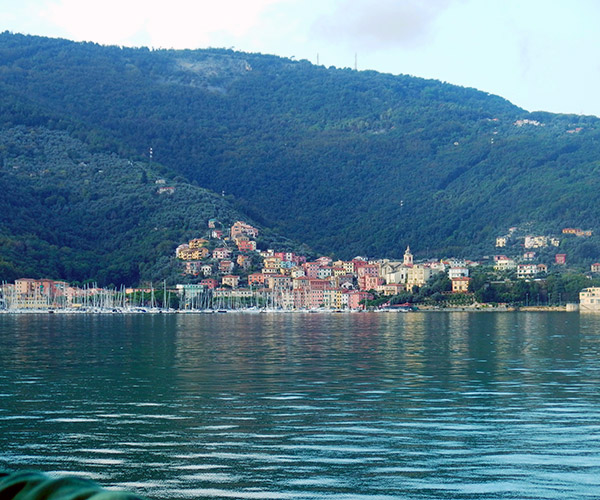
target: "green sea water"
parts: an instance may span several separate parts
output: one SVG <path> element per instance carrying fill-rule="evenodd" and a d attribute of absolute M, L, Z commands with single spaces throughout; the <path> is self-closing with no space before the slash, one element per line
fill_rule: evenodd
<path fill-rule="evenodd" d="M 129 490 L 154 498 L 329 499 L 583 499 L 600 498 L 600 316 L 561 312 L 471 313 L 304 314 L 122 315 L 0 315 L 0 469 L 35 469 L 58 475 L 73 474 L 93 479 L 103 486 Z"/>

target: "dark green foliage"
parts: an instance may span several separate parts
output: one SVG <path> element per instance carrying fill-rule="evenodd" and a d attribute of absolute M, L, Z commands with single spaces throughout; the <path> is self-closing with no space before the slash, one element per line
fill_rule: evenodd
<path fill-rule="evenodd" d="M 493 240 L 510 226 L 530 222 L 555 233 L 567 225 L 599 230 L 600 206 L 596 201 L 600 185 L 600 121 L 594 117 L 529 113 L 494 95 L 419 78 L 318 67 L 307 62 L 219 49 L 183 51 L 118 48 L 4 33 L 0 35 L 0 124 L 40 126 L 63 130 L 87 143 L 91 151 L 110 151 L 145 163 L 150 175 L 148 148 L 153 147 L 155 167 L 221 194 L 258 222 L 323 252 L 347 259 L 357 255 L 399 257 L 408 243 L 421 255 L 441 254 L 476 257 L 490 252 Z M 69 231 L 57 238 L 34 221 L 38 209 L 68 213 L 77 197 L 92 196 L 83 189 L 76 195 L 55 189 L 40 194 L 23 216 L 34 235 L 43 235 L 44 241 L 73 237 Z M 116 234 L 127 230 L 117 228 L 128 204 L 101 208 Z M 177 241 L 179 233 L 156 230 L 156 242 Z M 149 185 L 140 166 L 133 181 L 137 188 Z M 164 227 L 170 227 L 181 214 L 165 214 Z M 591 259 L 596 247 L 581 248 L 580 257 Z M 514 122 L 524 119 L 541 122 L 518 125 Z"/>
<path fill-rule="evenodd" d="M 61 132 L 52 132 L 43 128 L 19 127 L 0 131 L 0 214 L 0 279 L 10 281 L 20 277 L 46 277 L 71 281 L 83 281 L 90 278 L 102 285 L 134 284 L 142 280 L 158 282 L 166 278 L 176 278 L 181 271 L 174 259 L 174 251 L 177 246 L 191 238 L 206 235 L 208 218 L 216 218 L 229 224 L 242 217 L 222 197 L 200 188 L 166 179 L 164 184 L 156 184 L 157 174 L 152 168 L 111 155 L 91 153 L 78 141 Z M 160 186 L 175 187 L 173 194 L 157 194 Z"/>

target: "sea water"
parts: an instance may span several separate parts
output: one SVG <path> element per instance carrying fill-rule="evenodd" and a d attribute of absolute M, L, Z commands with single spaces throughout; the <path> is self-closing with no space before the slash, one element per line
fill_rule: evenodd
<path fill-rule="evenodd" d="M 121 315 L 0 315 L 0 470 L 35 469 L 55 475 L 71 474 L 89 478 L 106 487 L 132 491 L 155 499 L 190 498 L 291 499 L 579 499 L 600 497 L 600 316 L 560 312 L 444 313 L 415 313 L 305 314 Z"/>

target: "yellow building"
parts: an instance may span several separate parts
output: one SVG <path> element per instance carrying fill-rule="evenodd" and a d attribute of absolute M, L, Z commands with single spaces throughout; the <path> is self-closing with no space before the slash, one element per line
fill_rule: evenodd
<path fill-rule="evenodd" d="M 204 247 L 196 249 L 187 248 L 179 249 L 177 253 L 177 258 L 184 260 L 200 260 L 207 257 L 209 254 L 209 250 Z"/>
<path fill-rule="evenodd" d="M 426 267 L 422 265 L 417 264 L 412 267 L 407 269 L 406 276 L 407 274 L 407 280 L 406 282 L 407 290 L 412 290 L 413 286 L 418 286 L 420 287 L 426 284 L 427 282 L 433 274 L 431 267 Z"/>
<path fill-rule="evenodd" d="M 208 240 L 201 238 L 196 238 L 198 239 L 193 239 L 189 241 L 189 248 L 192 249 L 198 249 L 204 247 L 208 244 Z"/>
<path fill-rule="evenodd" d="M 452 285 L 452 293 L 467 293 L 469 290 L 469 284 L 472 278 L 466 277 L 457 277 L 451 279 Z"/>
<path fill-rule="evenodd" d="M 344 274 L 353 274 L 355 271 L 355 267 L 354 262 L 350 261 L 343 261 L 339 260 L 334 262 L 332 264 L 334 268 L 343 268 L 344 270 Z"/>
<path fill-rule="evenodd" d="M 323 307 L 330 309 L 342 309 L 342 298 L 343 294 L 341 289 L 327 289 L 323 291 Z"/>
<path fill-rule="evenodd" d="M 281 259 L 278 257 L 273 257 L 268 257 L 264 258 L 263 265 L 265 271 L 270 272 L 274 270 L 276 270 L 278 273 L 281 266 Z"/>

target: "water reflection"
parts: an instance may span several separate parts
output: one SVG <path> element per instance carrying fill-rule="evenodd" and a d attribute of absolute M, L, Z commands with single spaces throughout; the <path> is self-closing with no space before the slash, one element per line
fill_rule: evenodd
<path fill-rule="evenodd" d="M 156 498 L 525 498 L 595 498 L 600 484 L 599 317 L 566 313 L 455 313 L 397 314 L 308 314 L 54 317 L 40 316 L 0 316 L 0 467 L 31 468 L 87 475 L 107 485 L 125 487 Z"/>

